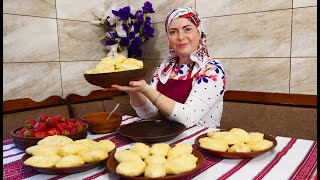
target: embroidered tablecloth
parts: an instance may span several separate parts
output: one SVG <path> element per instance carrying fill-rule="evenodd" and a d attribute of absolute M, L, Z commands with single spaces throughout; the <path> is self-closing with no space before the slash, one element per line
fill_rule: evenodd
<path fill-rule="evenodd" d="M 317 141 L 308 140 L 276 136 L 278 144 L 273 150 L 255 158 L 243 159 L 226 159 L 214 156 L 198 148 L 195 144 L 196 137 L 211 130 L 217 130 L 200 126 L 195 126 L 185 130 L 183 133 L 171 140 L 166 142 L 172 144 L 187 143 L 192 144 L 194 148 L 201 152 L 205 157 L 203 165 L 196 171 L 185 179 L 195 179 L 199 180 L 210 179 L 217 179 L 221 180 L 226 179 L 232 179 L 236 180 L 243 179 L 265 179 L 269 180 L 298 179 L 317 179 Z M 18 179 L 100 179 L 120 179 L 118 175 L 111 172 L 107 169 L 105 164 L 99 166 L 93 169 L 79 173 L 67 175 L 51 175 L 40 173 L 30 168 L 24 166 L 21 159 L 25 152 L 15 147 L 11 138 L 3 141 L 3 179 L 13 180 Z M 115 143 L 118 151 L 131 147 L 135 142 L 123 137 L 114 132 L 112 133 L 95 135 L 88 133 L 87 139 L 92 139 L 97 140 L 108 139 Z M 121 126 L 140 119 L 136 117 L 128 116 L 123 116 L 123 120 Z"/>

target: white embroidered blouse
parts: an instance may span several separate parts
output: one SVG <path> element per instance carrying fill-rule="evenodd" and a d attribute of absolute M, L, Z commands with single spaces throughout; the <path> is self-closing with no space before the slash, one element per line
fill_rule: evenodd
<path fill-rule="evenodd" d="M 170 120 L 179 122 L 189 127 L 198 124 L 205 126 L 217 128 L 220 124 L 223 108 L 223 96 L 225 91 L 226 79 L 224 70 L 218 60 L 214 59 L 207 61 L 206 65 L 199 72 L 193 76 L 192 88 L 188 97 L 184 104 L 176 102 L 172 114 L 167 118 Z M 153 117 L 157 115 L 158 111 L 157 107 L 153 105 L 151 101 L 147 98 L 147 102 L 143 107 L 138 107 L 132 106 L 135 110 L 138 116 L 143 119 L 148 119 Z M 176 64 L 170 75 L 169 79 L 186 80 L 188 72 L 192 65 L 186 64 Z M 159 66 L 152 77 L 151 86 L 156 89 L 157 84 L 159 81 L 158 72 Z"/>

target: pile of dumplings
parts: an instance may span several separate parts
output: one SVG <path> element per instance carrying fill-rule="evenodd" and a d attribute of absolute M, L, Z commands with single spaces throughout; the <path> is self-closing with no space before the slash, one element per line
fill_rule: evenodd
<path fill-rule="evenodd" d="M 210 131 L 206 133 L 208 137 L 200 138 L 199 141 L 201 147 L 207 149 L 215 151 L 226 152 L 235 152 L 240 153 L 240 152 L 244 153 L 261 151 L 269 148 L 272 147 L 273 143 L 274 142 L 264 139 L 264 134 L 259 132 L 249 132 L 249 133 L 244 130 L 240 128 L 232 128 L 231 130 L 227 131 Z"/>
<path fill-rule="evenodd" d="M 108 153 L 115 149 L 115 145 L 112 141 L 108 140 L 100 140 L 99 142 L 87 139 L 83 139 L 74 141 L 69 137 L 58 135 L 53 136 L 49 136 L 41 140 L 34 146 L 27 148 L 26 151 L 31 157 L 24 161 L 24 164 L 30 166 L 41 168 L 48 168 L 50 167 L 63 168 L 81 166 L 87 163 L 91 163 L 95 162 L 100 161 L 108 157 Z"/>
<path fill-rule="evenodd" d="M 169 144 L 163 143 L 157 143 L 152 145 L 151 147 L 141 142 L 137 142 L 129 149 L 116 152 L 114 156 L 117 162 L 119 163 L 116 168 L 116 173 L 127 176 L 138 176 L 142 175 L 148 178 L 156 178 L 163 177 L 167 175 L 174 175 L 183 173 L 194 169 L 198 160 L 199 159 L 192 154 L 193 149 L 190 144 L 179 144 L 173 147 L 170 147 Z"/>
<path fill-rule="evenodd" d="M 114 58 L 106 57 L 102 59 L 101 60 L 96 66 L 95 69 L 91 69 L 86 71 L 85 74 L 90 74 L 107 73 L 114 72 L 131 70 L 144 68 L 143 67 L 143 61 L 132 58 L 126 58 L 125 56 L 121 55 L 119 55 Z"/>

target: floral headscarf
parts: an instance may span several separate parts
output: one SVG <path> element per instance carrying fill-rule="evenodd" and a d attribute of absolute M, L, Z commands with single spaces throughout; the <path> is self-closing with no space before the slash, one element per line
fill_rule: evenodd
<path fill-rule="evenodd" d="M 191 8 L 187 7 L 189 8 L 182 8 L 176 9 L 170 12 L 167 17 L 166 19 L 165 26 L 167 32 L 168 30 L 169 25 L 174 19 L 179 18 L 186 18 L 192 22 L 197 28 L 201 36 L 200 40 L 199 47 L 197 50 L 190 54 L 190 59 L 195 62 L 195 65 L 192 71 L 191 77 L 192 77 L 205 65 L 209 58 L 209 56 L 206 43 L 206 35 L 205 35 L 201 21 L 197 12 Z M 170 76 L 171 72 L 173 68 L 177 62 L 178 56 L 172 49 L 170 49 L 169 54 L 162 63 L 159 68 L 159 80 L 164 84 L 166 83 Z"/>

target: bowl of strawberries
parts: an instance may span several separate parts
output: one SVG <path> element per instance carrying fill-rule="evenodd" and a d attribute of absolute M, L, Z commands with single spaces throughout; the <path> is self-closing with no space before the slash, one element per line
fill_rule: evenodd
<path fill-rule="evenodd" d="M 26 119 L 24 126 L 18 128 L 10 132 L 12 137 L 13 141 L 17 148 L 24 150 L 31 146 L 37 145 L 37 142 L 44 138 L 48 136 L 59 135 L 63 135 L 68 137 L 74 140 L 85 139 L 87 135 L 88 128 L 88 124 L 77 120 L 74 118 L 67 118 L 59 114 L 53 115 L 47 113 L 40 115 L 39 119 Z"/>

